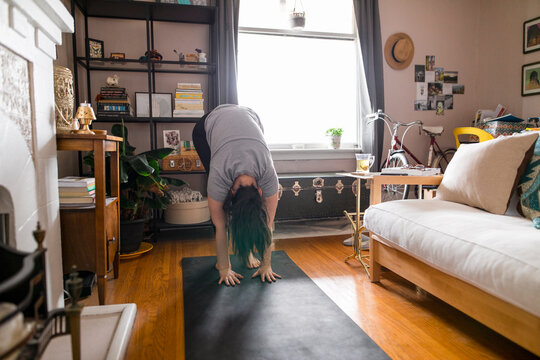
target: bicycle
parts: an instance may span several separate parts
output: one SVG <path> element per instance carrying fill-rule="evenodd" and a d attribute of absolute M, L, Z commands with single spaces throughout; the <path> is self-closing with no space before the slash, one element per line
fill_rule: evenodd
<path fill-rule="evenodd" d="M 376 111 L 378 112 L 367 115 L 368 124 L 381 119 L 385 124 L 392 137 L 391 144 L 386 159 L 380 168 L 401 167 L 411 167 L 408 159 L 405 154 L 409 155 L 416 163 L 414 167 L 425 167 L 440 168 L 443 174 L 456 151 L 455 147 L 442 150 L 435 138 L 443 133 L 444 129 L 442 126 L 424 126 L 421 121 L 417 121 L 406 123 L 402 123 L 394 120 L 389 116 L 380 110 Z M 420 134 L 424 133 L 430 137 L 430 143 L 428 151 L 428 158 L 427 165 L 423 163 L 403 144 L 405 136 L 410 129 L 418 125 Z M 396 200 L 401 199 L 407 199 L 409 195 L 409 185 L 392 185 L 388 184 L 383 186 L 382 193 L 382 201 Z M 400 140 L 397 134 L 400 127 L 406 128 Z"/>

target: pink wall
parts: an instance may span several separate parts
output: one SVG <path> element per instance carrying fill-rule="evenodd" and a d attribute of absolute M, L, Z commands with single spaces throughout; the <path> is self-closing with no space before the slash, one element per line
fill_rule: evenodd
<path fill-rule="evenodd" d="M 407 1 L 393 0 L 379 0 L 383 46 L 389 36 L 398 32 L 408 33 L 414 43 L 414 57 L 410 66 L 403 70 L 394 70 L 384 61 L 385 110 L 393 119 L 405 122 L 420 120 L 427 125 L 442 125 L 446 130 L 438 141 L 443 148 L 455 145 L 452 133 L 454 127 L 469 125 L 478 107 L 477 94 L 478 65 L 477 54 L 478 43 L 477 39 L 478 27 L 477 23 L 480 2 L 465 0 L 446 1 L 442 0 L 411 0 Z M 458 83 L 465 85 L 465 95 L 454 95 L 454 110 L 445 110 L 444 116 L 437 116 L 434 111 L 415 111 L 413 106 L 416 95 L 416 84 L 414 80 L 414 64 L 425 64 L 425 55 L 435 55 L 435 66 L 458 72 Z M 427 160 L 428 137 L 421 135 L 416 130 L 410 130 L 404 142 L 423 162 Z M 389 145 L 389 134 L 385 133 L 385 150 Z"/>
<path fill-rule="evenodd" d="M 421 120 L 428 125 L 443 125 L 446 129 L 439 142 L 443 147 L 454 146 L 452 128 L 469 125 L 478 109 L 493 109 L 500 103 L 507 106 L 509 112 L 524 118 L 540 115 L 540 96 L 521 97 L 521 66 L 526 63 L 540 61 L 540 52 L 523 55 L 522 50 L 522 29 L 524 21 L 540 16 L 540 2 L 536 0 L 479 0 L 475 1 L 463 0 L 446 1 L 442 0 L 379 0 L 383 46 L 389 35 L 398 32 L 406 32 L 414 40 L 415 52 L 411 65 L 403 70 L 395 70 L 384 63 L 385 101 L 385 111 L 399 121 Z M 416 90 L 413 78 L 414 64 L 424 64 L 426 55 L 436 55 L 436 66 L 459 72 L 459 83 L 465 85 L 465 95 L 454 95 L 454 110 L 445 110 L 445 116 L 437 116 L 434 111 L 414 111 L 413 106 Z M 405 141 L 415 154 L 425 154 L 420 160 L 427 159 L 428 138 L 411 130 Z M 385 135 L 385 150 L 388 146 L 388 134 Z"/>
<path fill-rule="evenodd" d="M 489 2 L 489 6 L 483 6 L 479 30 L 481 35 L 479 59 L 482 64 L 485 60 L 484 66 L 479 67 L 479 79 L 482 79 L 478 100 L 481 106 L 492 107 L 499 102 L 508 106 L 508 111 L 523 118 L 540 115 L 540 95 L 521 97 L 521 65 L 540 61 L 540 51 L 523 54 L 523 22 L 540 16 L 540 1 L 532 0 L 509 1 L 505 0 L 494 0 Z"/>

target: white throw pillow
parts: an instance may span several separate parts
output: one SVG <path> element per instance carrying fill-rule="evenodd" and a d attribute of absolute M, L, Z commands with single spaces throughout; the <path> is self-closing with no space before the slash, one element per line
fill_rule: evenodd
<path fill-rule="evenodd" d="M 447 167 L 442 181 L 437 191 L 437 199 L 455 202 L 483 209 L 496 214 L 504 214 L 507 208 L 509 200 L 517 179 L 519 169 L 529 151 L 538 137 L 538 133 L 528 133 L 526 134 L 515 134 L 511 136 L 502 136 L 495 139 L 475 144 L 462 144 Z"/>

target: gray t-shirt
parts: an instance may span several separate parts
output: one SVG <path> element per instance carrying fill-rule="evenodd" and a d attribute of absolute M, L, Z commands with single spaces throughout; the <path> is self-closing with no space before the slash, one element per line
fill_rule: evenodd
<path fill-rule="evenodd" d="M 265 198 L 275 194 L 278 190 L 278 180 L 271 156 L 263 135 L 263 127 L 257 114 L 249 108 L 237 105 L 225 104 L 217 107 L 206 117 L 205 126 L 206 136 L 211 152 L 211 158 L 207 190 L 210 197 L 217 201 L 223 202 L 237 177 L 243 174 L 254 177 Z"/>

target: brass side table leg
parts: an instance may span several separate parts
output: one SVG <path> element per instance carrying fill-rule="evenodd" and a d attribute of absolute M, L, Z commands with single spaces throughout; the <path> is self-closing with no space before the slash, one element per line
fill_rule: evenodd
<path fill-rule="evenodd" d="M 364 258 L 369 260 L 369 256 L 362 256 L 361 251 L 361 233 L 365 229 L 363 225 L 363 218 L 360 222 L 360 217 L 364 215 L 361 212 L 361 181 L 359 178 L 357 184 L 356 215 L 356 219 L 353 219 L 345 210 L 344 213 L 348 218 L 352 225 L 353 231 L 353 254 L 352 254 L 345 258 L 345 262 L 353 258 L 357 259 L 362 265 L 368 276 L 370 276 L 369 269 L 369 264 L 363 261 Z"/>

